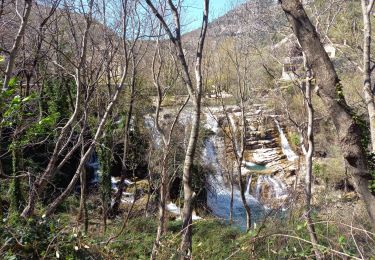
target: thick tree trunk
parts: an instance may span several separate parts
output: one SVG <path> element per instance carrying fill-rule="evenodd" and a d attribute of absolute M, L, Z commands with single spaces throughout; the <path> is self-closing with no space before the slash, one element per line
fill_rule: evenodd
<path fill-rule="evenodd" d="M 364 27 L 363 60 L 363 88 L 365 100 L 367 106 L 369 118 L 370 126 L 371 140 L 372 150 L 375 154 L 375 109 L 374 92 L 371 79 L 371 36 L 372 30 L 370 17 L 372 8 L 374 2 L 375 1 L 371 0 L 369 5 L 367 5 L 366 0 L 361 0 L 362 7 L 362 11 Z"/>
<path fill-rule="evenodd" d="M 356 121 L 355 115 L 348 106 L 342 92 L 342 86 L 331 61 L 323 46 L 315 29 L 308 17 L 300 1 L 298 0 L 280 0 L 281 6 L 285 13 L 301 45 L 315 75 L 316 82 L 319 88 L 319 95 L 327 108 L 328 111 L 337 131 L 339 143 L 344 158 L 353 177 L 356 190 L 365 203 L 368 212 L 374 228 L 375 228 L 375 198 L 369 189 L 369 181 L 373 179 L 369 172 L 366 152 L 361 143 L 362 137 L 362 133 Z"/>

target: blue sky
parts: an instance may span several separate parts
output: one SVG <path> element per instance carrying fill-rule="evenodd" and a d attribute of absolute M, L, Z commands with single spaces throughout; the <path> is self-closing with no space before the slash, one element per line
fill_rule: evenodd
<path fill-rule="evenodd" d="M 185 32 L 193 30 L 199 28 L 201 24 L 203 8 L 203 0 L 185 0 L 183 3 L 186 8 L 184 18 L 185 26 L 184 30 Z M 210 21 L 224 14 L 235 6 L 241 3 L 245 2 L 245 0 L 210 0 Z"/>

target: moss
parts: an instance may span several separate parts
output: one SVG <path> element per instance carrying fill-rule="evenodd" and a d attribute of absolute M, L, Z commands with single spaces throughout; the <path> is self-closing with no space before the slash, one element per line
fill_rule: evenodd
<path fill-rule="evenodd" d="M 341 102 L 345 100 L 343 89 L 343 87 L 341 83 L 340 82 L 336 84 L 336 100 L 339 102 Z"/>
<path fill-rule="evenodd" d="M 375 196 L 375 153 L 373 153 L 368 149 L 371 143 L 370 135 L 371 137 L 371 135 L 369 127 L 367 122 L 360 116 L 354 113 L 352 117 L 356 125 L 360 130 L 361 138 L 360 140 L 362 149 L 367 157 L 369 171 L 372 178 L 369 182 L 369 188 Z"/>

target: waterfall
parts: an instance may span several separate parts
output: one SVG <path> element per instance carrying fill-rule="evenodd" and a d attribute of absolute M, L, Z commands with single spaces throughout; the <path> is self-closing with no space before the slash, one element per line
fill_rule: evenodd
<path fill-rule="evenodd" d="M 281 146 L 283 153 L 288 157 L 286 158 L 290 161 L 294 161 L 299 158 L 298 157 L 291 148 L 287 139 L 287 138 L 280 125 L 276 118 L 274 119 L 275 123 L 279 132 L 281 141 Z"/>
<path fill-rule="evenodd" d="M 147 114 L 144 118 L 145 122 L 145 125 L 148 130 L 149 128 L 150 133 L 152 137 L 152 140 L 154 140 L 154 144 L 159 148 L 161 147 L 162 139 L 159 133 L 156 128 L 155 124 L 155 120 L 152 116 L 148 115 Z"/>
<path fill-rule="evenodd" d="M 237 152 L 238 153 L 239 153 L 239 149 L 240 149 L 237 136 L 237 127 L 236 122 L 234 118 L 234 115 L 232 114 L 230 114 L 228 115 L 231 127 L 232 133 L 231 131 L 231 135 L 233 133 L 234 136 L 231 138 L 234 138 L 234 141 L 235 147 L 233 147 L 233 150 Z"/>
<path fill-rule="evenodd" d="M 228 160 L 225 147 L 224 136 L 220 134 L 217 115 L 222 115 L 222 108 L 218 107 L 211 107 L 204 111 L 205 119 L 204 127 L 210 130 L 214 133 L 205 140 L 203 152 L 203 161 L 205 165 L 211 169 L 212 174 L 208 174 L 206 178 L 207 200 L 207 205 L 213 215 L 224 220 L 229 220 L 230 213 L 231 191 L 230 178 L 223 165 L 222 162 Z M 262 193 L 262 186 L 267 185 L 272 193 L 272 198 L 281 198 L 287 194 L 285 185 L 278 178 L 264 175 L 259 176 L 256 186 L 255 192 L 251 192 L 251 183 L 254 176 L 250 175 L 247 180 L 245 196 L 246 200 L 252 211 L 252 222 L 257 222 L 261 220 L 266 212 L 267 208 L 260 203 L 259 199 Z M 243 204 L 239 187 L 237 183 L 233 186 L 233 219 L 234 223 L 242 228 L 246 228 L 246 213 Z M 150 115 L 145 117 L 145 126 L 149 129 L 156 146 L 160 146 L 162 141 L 160 136 L 155 126 L 154 118 Z M 266 166 L 247 161 L 242 161 L 242 168 L 244 172 L 258 171 L 265 170 Z M 191 117 L 189 111 L 184 110 L 180 116 L 179 123 L 183 125 L 188 125 Z M 229 123 L 235 133 L 238 129 L 235 119 L 236 113 L 229 113 Z M 168 203 L 167 210 L 176 215 L 180 213 L 179 207 L 172 203 Z M 262 155 L 270 154 L 267 148 L 261 150 Z M 237 138 L 235 138 L 236 145 L 238 150 Z"/>
<path fill-rule="evenodd" d="M 263 191 L 263 186 L 268 186 L 271 192 L 273 193 L 269 194 L 269 198 L 273 197 L 277 199 L 281 199 L 286 197 L 287 195 L 287 189 L 285 185 L 279 178 L 267 175 L 262 175 L 260 176 L 259 176 L 256 184 L 255 199 L 256 197 L 259 201 L 261 199 L 261 195 Z"/>
<path fill-rule="evenodd" d="M 254 175 L 250 174 L 252 175 L 248 176 L 247 181 L 247 185 L 246 192 L 244 193 L 248 194 L 251 194 L 251 188 L 252 176 Z"/>
<path fill-rule="evenodd" d="M 91 155 L 87 163 L 86 162 L 86 167 L 88 168 L 90 175 L 89 173 L 88 180 L 90 185 L 97 185 L 99 182 L 99 177 L 100 165 L 96 152 L 94 151 Z"/>
<path fill-rule="evenodd" d="M 228 221 L 230 214 L 231 189 L 229 183 L 226 183 L 223 169 L 219 162 L 222 151 L 225 153 L 224 142 L 224 138 L 218 135 L 218 124 L 216 118 L 210 113 L 206 113 L 206 122 L 205 127 L 216 133 L 205 141 L 205 146 L 203 151 L 204 161 L 207 166 L 211 167 L 213 173 L 207 177 L 208 192 L 207 193 L 207 205 L 211 210 L 212 214 Z M 233 194 L 233 221 L 244 229 L 246 226 L 246 213 L 241 198 L 240 188 L 235 184 Z M 251 208 L 252 212 L 252 221 L 258 221 L 264 214 L 264 208 L 250 193 L 246 192 L 245 194 L 247 202 Z M 248 192 L 250 188 L 249 185 L 252 180 L 248 180 Z"/>

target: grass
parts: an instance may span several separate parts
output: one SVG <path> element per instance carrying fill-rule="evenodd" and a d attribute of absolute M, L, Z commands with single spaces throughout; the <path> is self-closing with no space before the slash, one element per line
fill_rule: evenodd
<path fill-rule="evenodd" d="M 245 235 L 238 228 L 229 226 L 222 222 L 213 219 L 197 221 L 193 223 L 193 250 L 195 259 L 224 259 L 240 248 L 238 239 Z M 148 259 L 151 253 L 152 247 L 155 237 L 157 224 L 154 218 L 139 217 L 141 218 L 131 219 L 127 228 L 123 235 L 110 244 L 108 249 L 112 255 L 124 257 L 127 259 Z M 168 227 L 168 233 L 162 240 L 162 244 L 158 259 L 173 259 L 178 257 L 178 249 L 181 236 L 180 229 L 181 231 L 182 221 L 170 221 Z M 237 259 L 249 259 L 243 254 L 242 257 Z"/>

